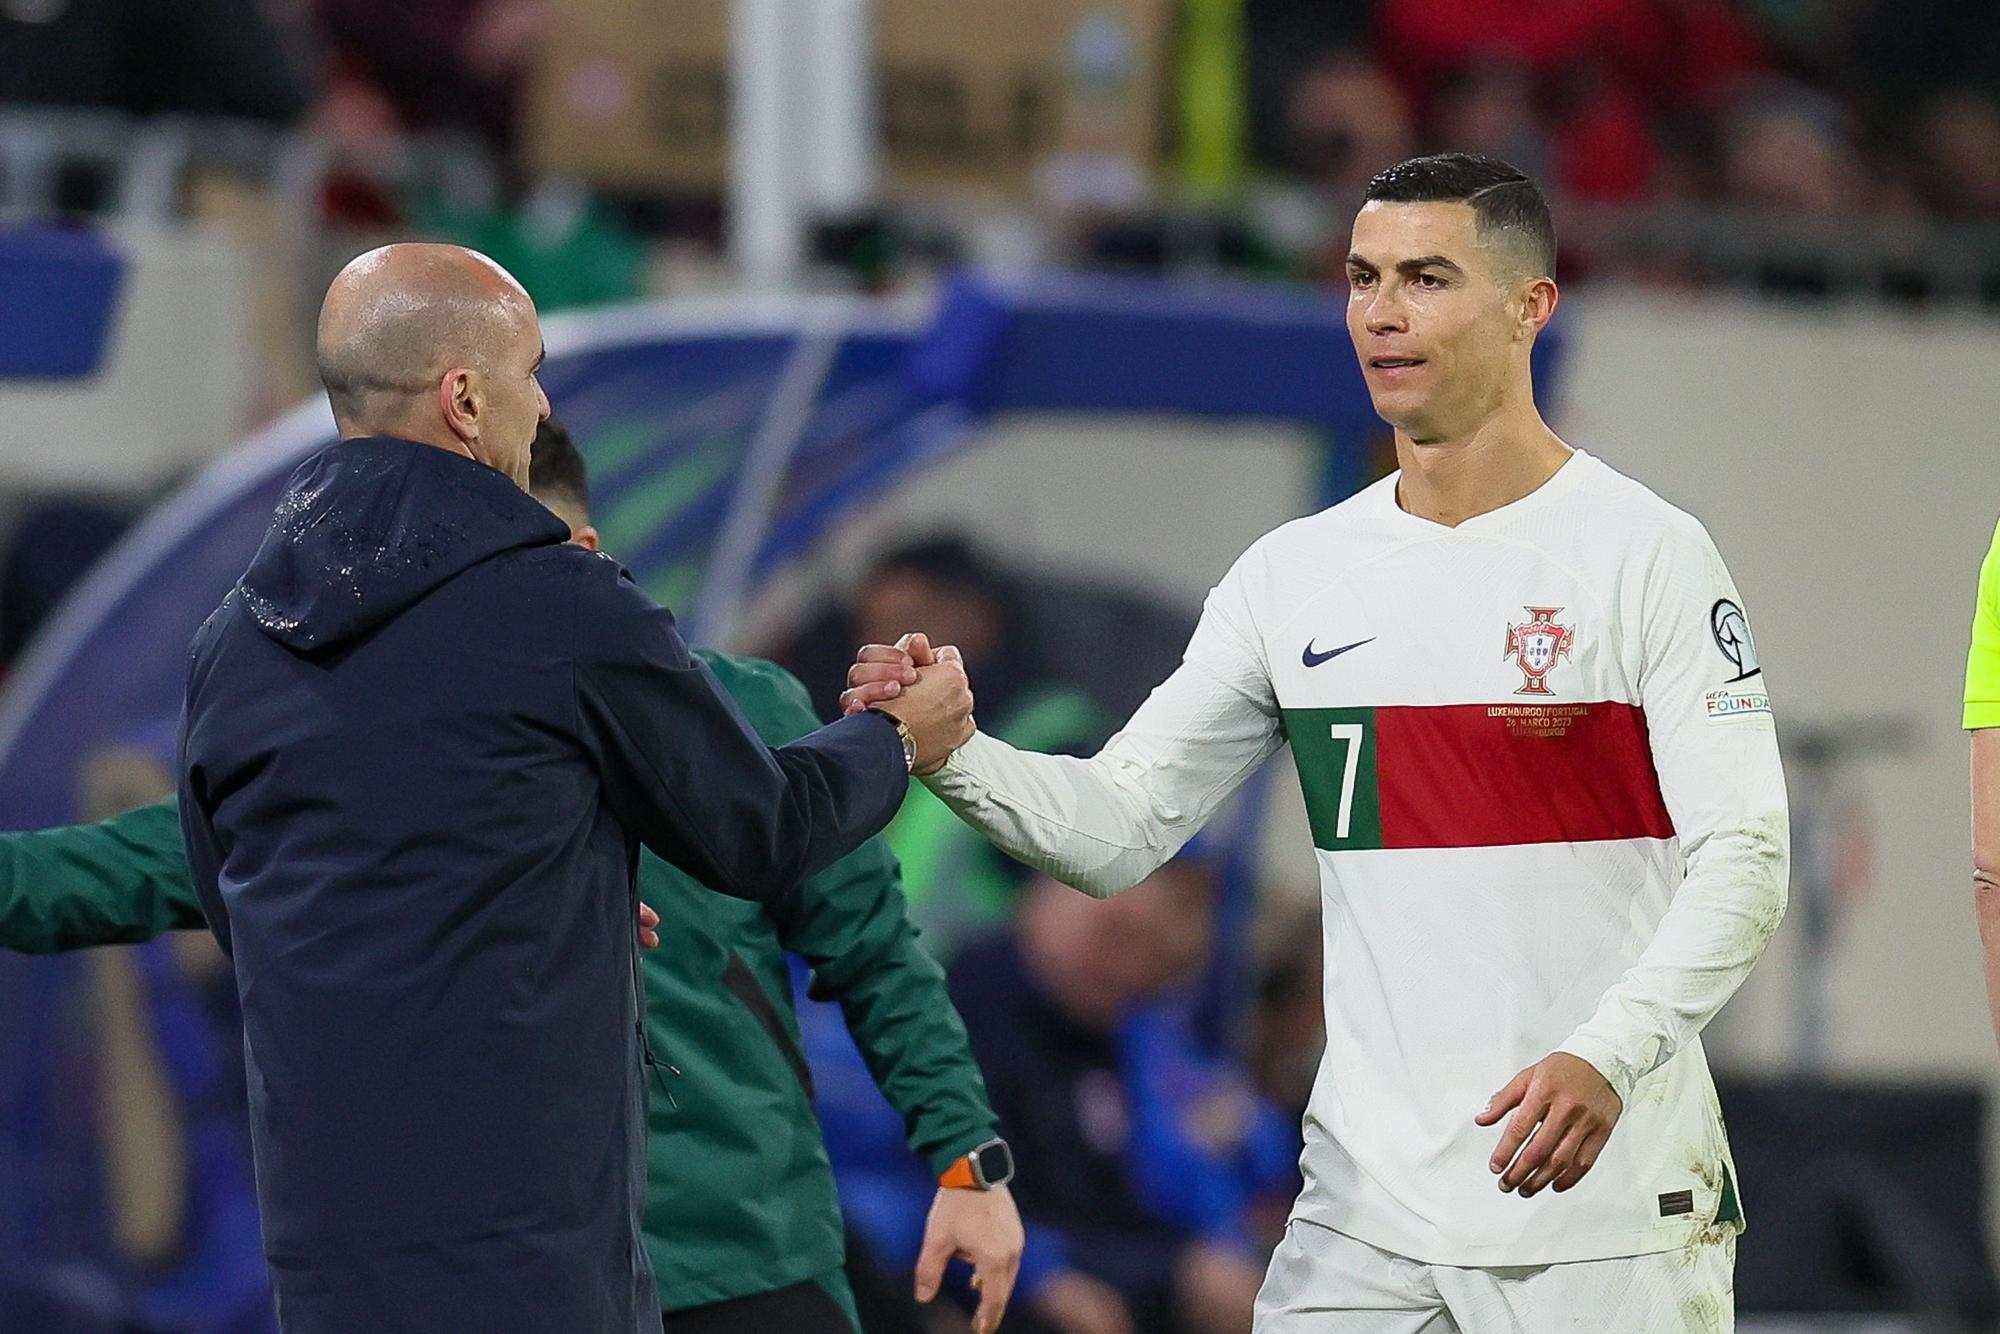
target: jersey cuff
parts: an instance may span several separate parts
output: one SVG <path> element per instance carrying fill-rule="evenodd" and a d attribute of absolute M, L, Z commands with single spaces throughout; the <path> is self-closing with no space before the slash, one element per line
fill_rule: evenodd
<path fill-rule="evenodd" d="M 972 736 L 963 744 L 952 752 L 941 767 L 929 774 L 916 776 L 917 780 L 939 795 L 971 796 L 970 787 L 984 787 L 983 778 L 972 768 L 981 752 L 993 744 L 985 733 L 976 729 Z"/>
<path fill-rule="evenodd" d="M 1964 710 L 1963 729 L 1967 731 L 2000 728 L 2000 700 L 1967 701 Z"/>

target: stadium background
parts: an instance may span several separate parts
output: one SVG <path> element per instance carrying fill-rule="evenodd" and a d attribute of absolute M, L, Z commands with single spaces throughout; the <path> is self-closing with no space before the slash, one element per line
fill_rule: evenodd
<path fill-rule="evenodd" d="M 1747 1328 L 1983 1329 L 1992 1318 L 1993 1059 L 1967 891 L 1963 743 L 1955 725 L 1973 578 L 2000 492 L 2000 17 L 1978 0 L 1561 0 L 1510 6 L 1455 0 L 1014 0 L 972 12 L 947 0 L 454 0 L 380 7 L 360 0 L 12 0 L 0 8 L 0 571 L 0 825 L 31 828 L 149 798 L 187 632 L 243 562 L 276 478 L 325 431 L 309 374 L 310 316 L 328 275 L 366 245 L 415 234 L 477 244 L 515 268 L 550 315 L 550 395 L 592 459 L 607 542 L 714 642 L 781 654 L 897 540 L 943 531 L 971 538 L 1022 582 L 1095 585 L 1183 617 L 1249 539 L 1376 474 L 1383 452 L 1347 355 L 1328 263 L 1368 173 L 1420 148 L 1472 148 L 1514 158 L 1551 184 L 1566 248 L 1560 338 L 1541 368 L 1557 429 L 1705 518 L 1746 594 L 1781 715 L 1799 844 L 1792 914 L 1764 963 L 1711 1031 L 1752 1218 L 1739 1289 Z M 218 1294 L 258 1275 L 227 1118 L 233 1076 L 204 1020 L 198 947 L 179 943 L 58 960 L 0 959 L 0 1254 L 9 1283 L 147 1311 L 160 1329 L 223 1329 Z M 1314 896 L 1298 804 L 1283 765 L 1226 837 L 1216 948 L 1192 1001 L 1222 1056 L 1257 1073 L 1274 948 Z M 467 95 L 437 97 L 440 66 Z"/>

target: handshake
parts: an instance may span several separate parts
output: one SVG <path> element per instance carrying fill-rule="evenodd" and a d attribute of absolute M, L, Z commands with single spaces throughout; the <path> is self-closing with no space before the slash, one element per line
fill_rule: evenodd
<path fill-rule="evenodd" d="M 870 644 L 862 648 L 848 674 L 848 688 L 839 696 L 843 716 L 872 708 L 889 715 L 908 726 L 916 741 L 915 773 L 921 776 L 935 773 L 974 732 L 973 697 L 959 650 L 951 646 L 932 647 L 924 633 L 905 634 L 895 645 Z"/>

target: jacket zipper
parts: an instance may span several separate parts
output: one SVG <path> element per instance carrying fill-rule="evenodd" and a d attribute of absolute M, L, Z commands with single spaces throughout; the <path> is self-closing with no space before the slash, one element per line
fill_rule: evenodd
<path fill-rule="evenodd" d="M 635 942 L 632 969 L 632 976 L 635 1005 L 635 1026 L 640 1046 L 642 1065 L 649 1069 L 655 1082 L 667 1098 L 670 1108 L 678 1111 L 678 1104 L 662 1070 L 681 1076 L 683 1072 L 670 1062 L 660 1062 L 653 1049 L 646 1023 L 646 1006 L 640 961 Z M 636 923 L 639 898 L 634 888 L 632 918 Z"/>

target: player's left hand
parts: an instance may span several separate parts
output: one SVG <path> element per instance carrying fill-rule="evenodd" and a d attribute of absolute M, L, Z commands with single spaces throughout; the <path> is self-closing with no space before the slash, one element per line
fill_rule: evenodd
<path fill-rule="evenodd" d="M 642 902 L 639 907 L 638 916 L 638 937 L 640 946 L 645 949 L 657 948 L 661 941 L 657 929 L 660 924 L 660 919 L 656 911 Z"/>
<path fill-rule="evenodd" d="M 1474 1121 L 1481 1126 L 1493 1126 L 1511 1110 L 1513 1114 L 1488 1165 L 1500 1177 L 1499 1188 L 1504 1192 L 1516 1191 L 1526 1199 L 1551 1184 L 1558 1193 L 1576 1185 L 1593 1166 L 1622 1112 L 1622 1100 L 1595 1067 L 1579 1057 L 1559 1051 L 1521 1071 L 1498 1092 Z"/>
<path fill-rule="evenodd" d="M 1010 1192 L 1004 1184 L 991 1190 L 938 1188 L 928 1217 L 915 1274 L 915 1296 L 919 1302 L 928 1302 L 936 1295 L 949 1259 L 962 1258 L 973 1265 L 972 1285 L 980 1296 L 972 1324 L 976 1334 L 993 1334 L 998 1330 L 1017 1277 L 1025 1241 L 1022 1222 Z"/>

